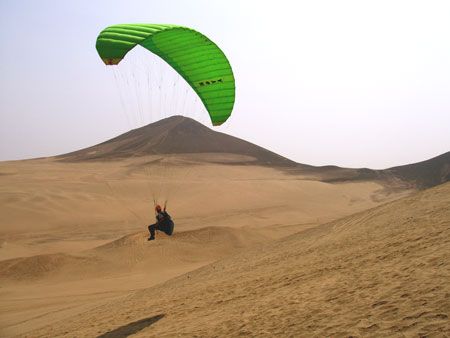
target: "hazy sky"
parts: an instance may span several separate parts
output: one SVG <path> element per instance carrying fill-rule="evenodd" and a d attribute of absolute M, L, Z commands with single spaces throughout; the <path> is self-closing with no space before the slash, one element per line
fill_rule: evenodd
<path fill-rule="evenodd" d="M 129 128 L 112 74 L 100 60 L 95 49 L 95 41 L 98 34 L 106 26 L 119 23 L 172 23 L 191 27 L 205 34 L 220 46 L 230 60 L 236 79 L 236 104 L 231 118 L 219 130 L 248 140 L 299 162 L 316 165 L 335 164 L 340 166 L 381 168 L 421 161 L 450 150 L 450 1 L 248 1 L 183 1 L 56 1 L 0 0 L 0 160 L 18 159 L 59 154 L 93 145 L 124 132 Z"/>

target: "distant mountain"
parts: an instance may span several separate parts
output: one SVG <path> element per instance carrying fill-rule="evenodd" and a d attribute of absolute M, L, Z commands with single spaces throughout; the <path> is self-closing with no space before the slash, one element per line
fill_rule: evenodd
<path fill-rule="evenodd" d="M 81 161 L 103 161 L 158 154 L 231 154 L 244 156 L 240 164 L 253 164 L 269 166 L 282 169 L 289 173 L 307 175 L 326 182 L 361 181 L 378 181 L 388 185 L 393 184 L 397 186 L 424 189 L 446 182 L 450 180 L 450 152 L 422 162 L 395 167 L 383 170 L 374 170 L 366 168 L 353 169 L 334 166 L 326 166 L 318 167 L 297 163 L 268 150 L 239 138 L 215 131 L 192 119 L 180 116 L 173 116 L 140 128 L 135 129 L 97 145 L 70 153 L 58 156 L 57 159 L 64 161 L 76 162 Z"/>
<path fill-rule="evenodd" d="M 59 156 L 59 158 L 68 161 L 108 160 L 139 156 L 158 154 L 177 154 L 222 153 L 242 155 L 253 158 L 250 162 L 256 164 L 286 167 L 296 167 L 297 163 L 261 147 L 233 136 L 217 132 L 190 118 L 179 116 L 173 116 L 139 128 L 135 129 L 100 144 L 74 152 Z"/>
<path fill-rule="evenodd" d="M 369 180 L 374 180 L 387 182 L 391 183 L 396 182 L 403 186 L 407 185 L 412 188 L 425 189 L 450 181 L 450 152 L 448 152 L 425 161 L 401 166 L 394 167 L 382 170 L 374 170 L 366 168 L 352 169 L 330 166 L 318 167 L 308 170 L 320 175 L 322 180 L 328 182 L 356 181 Z"/>
<path fill-rule="evenodd" d="M 404 181 L 410 182 L 420 189 L 423 189 L 431 187 L 450 181 L 450 151 L 428 160 L 412 164 L 394 167 L 383 171 L 398 178 Z"/>

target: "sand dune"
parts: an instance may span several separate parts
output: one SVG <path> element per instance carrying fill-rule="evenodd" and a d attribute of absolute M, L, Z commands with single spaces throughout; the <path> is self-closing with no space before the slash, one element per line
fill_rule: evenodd
<path fill-rule="evenodd" d="M 94 147 L 58 157 L 0 163 L 0 336 L 116 336 L 135 333 L 142 336 L 238 336 L 285 336 L 406 335 L 430 332 L 436 334 L 448 328 L 447 266 L 443 257 L 448 254 L 448 213 L 445 209 L 449 187 L 445 185 L 406 199 L 422 181 L 434 185 L 447 179 L 447 155 L 393 172 L 331 167 L 319 168 L 298 164 L 244 141 L 200 127 L 188 120 L 176 118 L 135 130 Z M 168 209 L 177 224 L 172 238 L 159 233 L 155 242 L 147 242 L 147 225 L 153 221 L 154 198 L 160 203 L 169 200 Z M 425 176 L 430 169 L 434 173 L 429 181 Z M 191 141 L 196 134 L 203 142 Z"/>
<path fill-rule="evenodd" d="M 143 230 L 152 221 L 153 193 L 159 195 L 162 201 L 169 197 L 169 207 L 177 222 L 177 230 L 186 230 L 208 226 L 230 226 L 235 227 L 250 226 L 265 227 L 273 225 L 300 224 L 299 229 L 291 229 L 291 233 L 302 229 L 301 224 L 314 225 L 374 206 L 379 203 L 405 195 L 410 191 L 391 192 L 376 182 L 329 184 L 269 168 L 254 166 L 207 164 L 191 159 L 186 165 L 185 155 L 169 157 L 166 164 L 147 165 L 154 157 L 139 157 L 117 162 L 63 163 L 50 159 L 19 162 L 4 162 L 0 167 L 2 171 L 16 172 L 14 175 L 0 176 L 0 260 L 22 256 L 63 252 L 70 253 L 91 248 L 136 231 Z M 284 230 L 280 230 L 278 237 L 287 234 Z"/>
<path fill-rule="evenodd" d="M 0 331 L 8 336 L 25 333 L 47 324 L 63 320 L 115 299 L 128 296 L 129 292 L 152 286 L 230 255 L 236 255 L 244 248 L 314 227 L 321 223 L 354 213 L 409 194 L 408 190 L 392 192 L 376 182 L 328 184 L 297 174 L 287 173 L 273 168 L 238 164 L 241 158 L 234 155 L 220 155 L 227 164 L 210 163 L 208 159 L 217 160 L 217 154 L 201 154 L 193 157 L 184 154 L 165 157 L 145 156 L 116 161 L 68 163 L 50 159 L 1 163 L 0 170 L 10 174 L 0 176 L 0 244 Z M 146 227 L 153 219 L 152 211 L 153 201 L 152 191 L 157 191 L 162 198 L 169 197 L 169 209 L 176 222 L 176 234 L 170 240 L 161 235 L 154 244 L 146 242 Z"/>
<path fill-rule="evenodd" d="M 28 257 L 23 257 L 0 261 L 0 277 L 3 279 L 9 279 L 15 281 L 30 281 L 49 276 L 58 272 L 66 266 L 70 266 L 72 270 L 75 269 L 77 265 L 81 264 L 84 266 L 89 263 L 89 259 L 65 254 L 48 254 L 44 255 L 39 255 Z"/>
<path fill-rule="evenodd" d="M 68 281 L 85 279 L 89 277 L 99 277 L 107 275 L 117 275 L 141 268 L 145 271 L 158 271 L 162 269 L 173 269 L 180 265 L 186 266 L 191 263 L 201 263 L 210 262 L 236 252 L 240 249 L 266 241 L 266 237 L 252 230 L 220 227 L 207 227 L 194 230 L 176 233 L 170 238 L 164 234 L 160 233 L 156 242 L 147 242 L 148 232 L 139 232 L 125 236 L 92 249 L 80 252 L 76 255 L 58 253 L 16 258 L 0 261 L 0 277 L 6 284 L 8 280 L 15 283 L 20 282 L 33 282 L 44 279 L 48 281 L 52 279 Z"/>
<path fill-rule="evenodd" d="M 0 322 L 4 334 L 10 335 L 24 332 L 55 320 L 54 311 L 59 312 L 57 319 L 69 317 L 88 308 L 97 306 L 113 298 L 126 294 L 132 290 L 156 284 L 224 257 L 238 253 L 245 248 L 265 241 L 267 238 L 250 230 L 220 227 L 206 227 L 199 229 L 176 233 L 170 238 L 163 234 L 159 234 L 156 242 L 147 242 L 148 232 L 139 232 L 128 235 L 91 249 L 79 252 L 75 255 L 63 254 L 46 254 L 0 261 L 0 283 L 3 300 L 0 304 L 0 308 L 4 314 Z M 76 306 L 67 309 L 67 301 L 75 302 Z"/>
<path fill-rule="evenodd" d="M 140 337 L 209 336 L 331 336 L 335 337 L 354 336 L 446 336 L 450 330 L 450 282 L 450 188 L 450 184 L 446 184 L 291 236 L 219 261 L 154 287 L 130 294 L 118 302 L 111 302 L 64 321 L 29 333 L 28 337 L 81 336 L 97 336 L 111 331 L 130 330 Z"/>

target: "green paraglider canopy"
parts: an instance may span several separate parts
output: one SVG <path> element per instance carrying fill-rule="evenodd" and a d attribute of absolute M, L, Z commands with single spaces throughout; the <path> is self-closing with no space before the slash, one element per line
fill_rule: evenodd
<path fill-rule="evenodd" d="M 99 34 L 96 44 L 96 48 L 100 56 L 106 65 L 117 65 L 131 49 L 138 45 L 142 46 L 160 57 L 181 75 L 193 89 L 201 99 L 209 114 L 213 125 L 220 125 L 227 120 L 232 111 L 235 99 L 235 81 L 231 67 L 225 55 L 215 43 L 197 31 L 184 27 L 173 25 L 141 24 L 121 24 L 107 27 Z"/>

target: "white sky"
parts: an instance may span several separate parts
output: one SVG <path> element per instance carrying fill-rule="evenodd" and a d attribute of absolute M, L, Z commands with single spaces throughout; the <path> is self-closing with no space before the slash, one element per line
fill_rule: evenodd
<path fill-rule="evenodd" d="M 0 160 L 18 159 L 59 154 L 93 145 L 127 131 L 129 126 L 125 121 L 116 85 L 95 51 L 95 40 L 101 30 L 110 24 L 139 22 L 180 24 L 200 31 L 218 44 L 229 58 L 236 78 L 237 93 L 234 113 L 225 125 L 217 129 L 255 143 L 301 163 L 317 165 L 333 164 L 341 166 L 381 168 L 421 161 L 450 150 L 450 1 L 206 1 L 33 1 L 1 0 L 0 5 Z"/>

